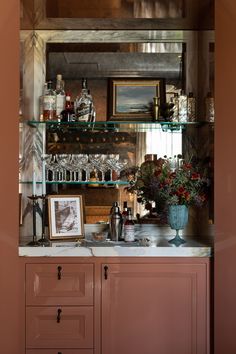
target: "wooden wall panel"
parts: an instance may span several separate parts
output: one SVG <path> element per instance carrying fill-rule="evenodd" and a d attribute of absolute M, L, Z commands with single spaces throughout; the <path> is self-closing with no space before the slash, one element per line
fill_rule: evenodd
<path fill-rule="evenodd" d="M 20 3 L 18 0 L 0 1 L 0 41 L 1 45 L 0 70 L 1 83 L 0 88 L 1 116 L 0 143 L 1 147 L 0 160 L 1 171 L 0 176 L 0 192 L 1 196 L 0 213 L 0 280 L 1 284 L 0 301 L 1 326 L 0 337 L 0 352 L 6 354 L 22 354 L 20 339 L 20 335 L 22 328 L 20 321 L 20 312 L 23 307 L 19 293 L 20 277 L 18 250 L 18 177 L 18 114 L 19 110 L 18 106 L 19 96 L 19 33 Z"/>
<path fill-rule="evenodd" d="M 216 139 L 215 150 L 215 210 L 216 232 L 215 255 L 215 354 L 221 354 L 223 353 L 232 354 L 236 353 L 235 327 L 236 327 L 236 306 L 235 302 L 236 296 L 236 236 L 235 213 L 236 188 L 235 140 L 236 123 L 235 114 L 235 93 L 236 71 L 236 48 L 235 44 L 236 22 L 236 2 L 231 0 L 215 0 L 216 12 L 216 84 L 215 88 L 216 110 L 216 131 L 215 135 Z"/>

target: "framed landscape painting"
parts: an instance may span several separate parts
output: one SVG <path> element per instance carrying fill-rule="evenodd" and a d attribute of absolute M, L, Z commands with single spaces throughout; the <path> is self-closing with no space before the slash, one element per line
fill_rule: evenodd
<path fill-rule="evenodd" d="M 52 195 L 48 197 L 49 224 L 49 236 L 51 240 L 62 240 L 69 239 L 74 240 L 85 237 L 84 236 L 83 211 L 83 204 L 81 195 Z"/>
<path fill-rule="evenodd" d="M 165 98 L 164 79 L 154 79 L 148 78 L 146 79 L 134 78 L 132 79 L 110 79 L 109 86 L 109 99 L 108 116 L 108 120 L 125 121 L 137 121 L 135 120 L 143 121 L 152 121 L 153 117 L 153 98 L 158 96 L 160 105 L 165 102 Z"/>

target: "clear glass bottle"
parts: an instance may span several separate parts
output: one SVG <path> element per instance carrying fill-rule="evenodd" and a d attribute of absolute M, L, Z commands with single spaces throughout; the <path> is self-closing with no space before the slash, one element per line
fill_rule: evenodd
<path fill-rule="evenodd" d="M 55 120 L 56 118 L 56 94 L 52 87 L 52 83 L 50 80 L 47 84 L 47 88 L 44 95 L 43 100 L 43 117 L 44 121 L 51 120 Z"/>
<path fill-rule="evenodd" d="M 208 92 L 207 97 L 205 99 L 205 115 L 206 121 L 210 122 L 214 122 L 215 116 L 214 102 L 214 98 L 211 92 Z"/>
<path fill-rule="evenodd" d="M 173 105 L 173 109 L 172 107 L 173 113 L 171 121 L 174 122 L 178 122 L 179 120 L 179 100 L 178 93 L 174 93 L 174 97 L 173 98 L 172 96 L 170 101 Z"/>
<path fill-rule="evenodd" d="M 188 99 L 187 104 L 188 102 L 188 121 L 191 122 L 195 122 L 196 120 L 196 99 L 191 91 L 190 93 L 189 91 Z"/>
<path fill-rule="evenodd" d="M 187 96 L 182 89 L 180 96 L 179 94 L 179 102 L 178 106 L 179 110 L 179 122 L 183 122 L 183 123 L 188 121 L 187 110 Z"/>
<path fill-rule="evenodd" d="M 126 220 L 124 224 L 124 238 L 125 242 L 134 242 L 135 240 L 135 224 L 133 220 L 132 215 L 131 208 L 128 208 L 127 213 L 127 215 Z"/>
<path fill-rule="evenodd" d="M 56 115 L 59 119 L 61 113 L 65 108 L 65 103 L 66 97 L 64 89 L 64 82 L 62 79 L 62 75 L 60 74 L 57 75 L 56 88 Z"/>
<path fill-rule="evenodd" d="M 93 104 L 91 96 L 88 92 L 87 84 L 87 80 L 86 79 L 82 79 L 82 88 L 81 92 L 77 97 L 75 103 L 75 112 L 77 121 L 88 122 L 90 121 L 91 117 L 91 112 Z"/>

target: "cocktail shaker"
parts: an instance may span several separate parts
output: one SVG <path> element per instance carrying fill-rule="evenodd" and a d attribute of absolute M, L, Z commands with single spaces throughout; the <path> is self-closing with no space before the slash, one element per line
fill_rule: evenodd
<path fill-rule="evenodd" d="M 122 224 L 123 224 L 122 220 L 122 216 L 119 208 L 116 203 L 112 208 L 111 210 L 109 227 L 110 229 L 110 237 L 112 241 L 119 241 L 121 240 L 122 232 Z"/>

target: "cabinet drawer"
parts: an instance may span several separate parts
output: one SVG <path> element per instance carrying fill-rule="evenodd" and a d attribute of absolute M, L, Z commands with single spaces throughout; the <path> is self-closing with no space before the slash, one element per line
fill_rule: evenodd
<path fill-rule="evenodd" d="M 94 285 L 93 274 L 93 264 L 28 264 L 26 267 L 26 305 L 93 305 L 93 289 Z"/>
<path fill-rule="evenodd" d="M 31 348 L 93 348 L 93 307 L 26 307 L 26 347 Z"/>
<path fill-rule="evenodd" d="M 26 350 L 26 354 L 93 354 L 93 350 L 87 349 L 29 349 L 31 350 Z"/>

